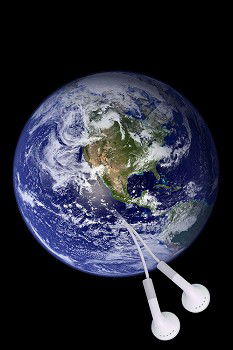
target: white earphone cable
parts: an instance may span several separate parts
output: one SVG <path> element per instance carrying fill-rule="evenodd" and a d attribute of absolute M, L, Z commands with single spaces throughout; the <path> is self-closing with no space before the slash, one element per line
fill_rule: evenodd
<path fill-rule="evenodd" d="M 131 229 L 132 229 L 131 227 L 129 228 L 127 228 L 137 248 L 142 262 L 146 277 L 147 278 L 149 278 L 149 274 L 147 266 L 141 249 L 134 234 Z"/>
<path fill-rule="evenodd" d="M 161 260 L 153 253 L 149 247 L 144 241 L 141 237 L 129 223 L 120 215 L 118 211 L 115 211 L 118 217 L 120 218 L 124 225 L 128 230 L 132 234 L 137 237 L 138 240 L 143 244 L 145 248 L 155 261 L 159 263 Z"/>
<path fill-rule="evenodd" d="M 159 263 L 161 260 L 153 253 L 145 242 L 137 232 L 132 228 L 132 231 L 133 233 L 144 246 L 145 248 L 148 252 L 154 259 L 155 261 Z"/>

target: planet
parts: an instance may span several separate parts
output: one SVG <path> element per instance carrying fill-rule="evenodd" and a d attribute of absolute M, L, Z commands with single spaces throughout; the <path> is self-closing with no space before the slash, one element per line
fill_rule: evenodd
<path fill-rule="evenodd" d="M 140 235 L 156 256 L 167 262 L 181 254 L 198 236 L 205 226 L 217 196 L 219 169 L 216 148 L 208 127 L 198 112 L 187 99 L 171 87 L 151 77 L 139 73 L 113 71 L 94 74 L 79 78 L 60 88 L 45 100 L 29 119 L 20 136 L 14 157 L 13 177 L 16 200 L 23 218 L 32 234 L 47 251 L 62 262 L 80 271 L 100 276 L 113 277 L 133 276 L 143 273 L 143 267 L 136 247 L 129 233 L 117 213 L 127 221 Z M 156 269 L 156 263 L 142 246 L 142 249 L 149 271 Z"/>

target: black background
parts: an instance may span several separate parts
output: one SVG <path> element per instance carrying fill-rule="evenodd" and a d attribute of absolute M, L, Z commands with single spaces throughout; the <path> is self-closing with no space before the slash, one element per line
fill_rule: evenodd
<path fill-rule="evenodd" d="M 121 346 L 131 348 L 140 344 L 148 348 L 171 346 L 194 346 L 212 345 L 230 335 L 225 333 L 224 316 L 221 287 L 225 276 L 218 269 L 219 260 L 223 260 L 220 238 L 224 229 L 226 204 L 225 199 L 227 191 L 225 180 L 227 157 L 225 153 L 225 128 L 221 127 L 219 122 L 223 117 L 223 92 L 227 78 L 225 70 L 226 47 L 223 41 L 225 37 L 215 16 L 213 21 L 208 22 L 198 13 L 192 17 L 189 10 L 185 22 L 178 20 L 168 27 L 168 22 L 155 25 L 155 18 L 149 26 L 145 16 L 134 18 L 118 17 L 118 21 L 103 18 L 101 28 L 97 19 L 91 31 L 83 20 L 84 27 L 75 23 L 72 27 L 76 34 L 72 36 L 70 27 L 61 35 L 63 27 L 59 21 L 44 31 L 43 13 L 38 21 L 14 28 L 14 34 L 7 35 L 6 63 L 1 69 L 7 71 L 7 112 L 4 118 L 10 131 L 10 141 L 8 133 L 2 135 L 4 168 L 3 187 L 4 204 L 2 210 L 6 210 L 2 226 L 5 236 L 10 239 L 10 249 L 7 253 L 8 280 L 6 284 L 7 298 L 6 302 L 8 319 L 6 327 L 10 332 L 8 339 L 9 344 L 16 341 L 18 345 L 43 344 L 54 346 L 63 343 L 67 346 L 87 348 L 91 345 L 105 347 Z M 24 125 L 32 113 L 45 98 L 56 89 L 74 79 L 87 74 L 110 70 L 123 70 L 143 73 L 156 78 L 172 86 L 191 101 L 201 114 L 210 128 L 218 150 L 220 165 L 220 181 L 219 192 L 215 207 L 209 220 L 200 236 L 184 253 L 171 263 L 172 267 L 191 282 L 202 283 L 208 287 L 211 293 L 211 303 L 208 309 L 200 314 L 191 314 L 183 309 L 181 303 L 181 291 L 161 274 L 157 270 L 151 273 L 162 310 L 172 311 L 181 319 L 181 333 L 171 342 L 162 342 L 155 339 L 150 331 L 151 317 L 142 285 L 143 276 L 128 278 L 102 278 L 82 273 L 63 264 L 50 255 L 37 243 L 24 224 L 15 202 L 12 183 L 12 164 L 16 144 Z M 41 30 L 34 32 L 35 26 Z M 119 31 L 119 20 L 122 24 Z"/>

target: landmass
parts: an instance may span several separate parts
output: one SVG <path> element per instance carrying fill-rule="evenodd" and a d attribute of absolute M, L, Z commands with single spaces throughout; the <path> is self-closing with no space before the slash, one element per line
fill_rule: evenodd
<path fill-rule="evenodd" d="M 158 181 L 161 178 L 156 168 L 158 162 L 151 152 L 156 152 L 156 148 L 163 145 L 167 130 L 162 128 L 160 124 L 157 127 L 152 129 L 149 123 L 147 130 L 140 120 L 133 120 L 126 116 L 120 115 L 119 120 L 115 120 L 110 127 L 99 130 L 97 126 L 101 118 L 101 112 L 97 110 L 94 114 L 92 111 L 91 121 L 96 123 L 90 129 L 90 136 L 95 137 L 101 136 L 98 140 L 85 146 L 83 150 L 84 158 L 97 172 L 105 184 L 111 191 L 113 198 L 128 204 L 136 204 L 150 209 L 155 211 L 157 204 L 152 196 L 150 196 L 148 191 L 143 191 L 140 197 L 134 198 L 129 195 L 127 188 L 128 178 L 132 175 L 151 171 Z M 141 139 L 138 135 L 142 135 Z"/>

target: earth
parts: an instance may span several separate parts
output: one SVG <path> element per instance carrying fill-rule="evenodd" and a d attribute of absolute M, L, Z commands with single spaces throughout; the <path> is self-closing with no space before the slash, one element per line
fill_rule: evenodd
<path fill-rule="evenodd" d="M 62 262 L 81 271 L 101 276 L 118 277 L 135 275 L 143 273 L 143 267 L 137 250 L 129 233 L 117 215 L 116 210 L 138 232 L 152 250 L 160 259 L 168 262 L 185 250 L 196 238 L 202 230 L 210 214 L 216 198 L 218 181 L 218 161 L 215 146 L 209 130 L 203 119 L 189 101 L 168 85 L 145 75 L 127 72 L 108 72 L 90 75 L 76 80 L 62 87 L 45 100 L 30 118 L 20 136 L 15 155 L 13 176 L 16 199 L 23 218 L 29 229 L 42 246 Z M 149 270 L 156 269 L 156 263 L 142 247 Z"/>

